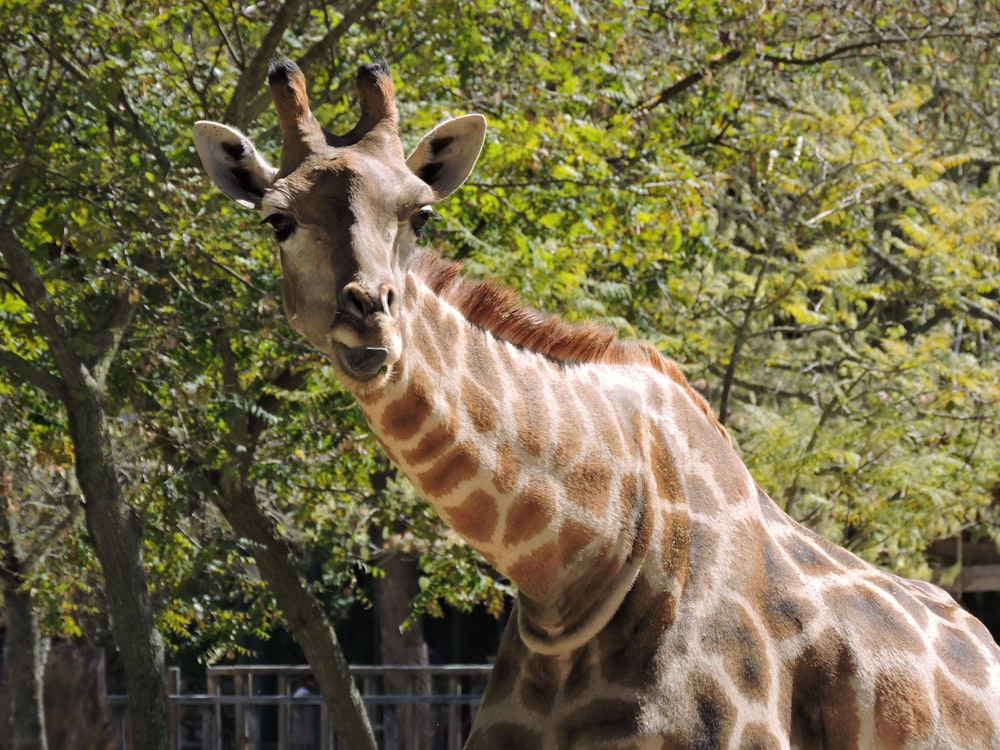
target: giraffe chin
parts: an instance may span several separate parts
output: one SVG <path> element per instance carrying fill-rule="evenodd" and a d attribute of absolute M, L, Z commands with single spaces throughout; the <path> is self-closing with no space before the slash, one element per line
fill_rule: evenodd
<path fill-rule="evenodd" d="M 389 350 L 383 347 L 363 346 L 356 347 L 337 347 L 335 355 L 336 361 L 344 375 L 359 383 L 368 383 L 383 374 L 389 355 Z"/>

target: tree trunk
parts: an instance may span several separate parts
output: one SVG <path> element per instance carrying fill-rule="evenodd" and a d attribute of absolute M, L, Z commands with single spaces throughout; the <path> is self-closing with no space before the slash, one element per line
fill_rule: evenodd
<path fill-rule="evenodd" d="M 320 604 L 310 592 L 296 565 L 289 545 L 278 533 L 269 517 L 260 509 L 252 490 L 241 481 L 230 477 L 222 479 L 217 484 L 216 502 L 235 532 L 255 544 L 254 556 L 262 574 L 276 598 L 287 626 L 304 653 L 329 711 L 341 746 L 353 750 L 377 750 L 374 734 L 358 690 L 353 680 L 335 632 Z"/>
<path fill-rule="evenodd" d="M 375 578 L 375 600 L 378 616 L 381 660 L 384 665 L 428 666 L 427 647 L 419 621 L 401 632 L 401 626 L 409 614 L 411 600 L 419 593 L 419 569 L 416 561 L 394 551 L 379 565 L 385 572 L 384 578 Z M 411 750 L 431 750 L 432 742 L 429 705 L 423 702 L 396 708 L 396 731 L 400 741 L 399 746 Z M 426 675 L 401 674 L 387 674 L 385 688 L 387 694 L 425 696 L 431 695 L 431 681 Z"/>
<path fill-rule="evenodd" d="M 118 729 L 111 720 L 111 714 L 107 699 L 105 657 L 103 648 L 62 644 L 51 646 L 46 662 L 44 689 L 47 741 L 52 750 L 117 750 L 123 746 Z"/>
<path fill-rule="evenodd" d="M 71 433 L 76 454 L 75 468 L 79 484 L 84 495 L 86 524 L 100 562 L 111 607 L 111 624 L 116 644 L 122 654 L 127 682 L 129 723 L 134 750 L 169 750 L 169 700 L 166 688 L 164 646 L 157 627 L 142 560 L 142 540 L 139 522 L 124 496 L 115 474 L 105 416 L 94 392 L 74 392 L 67 405 Z"/>
<path fill-rule="evenodd" d="M 13 511 L 9 493 L 13 490 L 8 483 L 0 484 L 3 506 L 0 511 L 0 544 L 2 559 L 0 566 L 0 590 L 4 601 L 5 653 L 3 683 L 4 706 L 0 746 L 8 750 L 48 750 L 44 726 L 43 679 L 45 665 L 46 643 L 42 638 L 31 591 L 23 587 L 24 579 L 24 562 L 16 544 L 17 520 L 10 516 Z"/>
<path fill-rule="evenodd" d="M 85 501 L 85 520 L 101 566 L 110 605 L 112 631 L 123 658 L 129 697 L 128 709 L 133 750 L 169 750 L 169 701 L 165 679 L 165 664 L 162 640 L 155 623 L 154 612 L 143 565 L 141 532 L 136 516 L 124 497 L 115 469 L 103 402 L 103 379 L 138 303 L 126 293 L 113 306 L 106 330 L 101 331 L 104 346 L 88 368 L 72 345 L 72 337 L 56 315 L 56 304 L 36 270 L 26 249 L 0 214 L 0 253 L 7 262 L 10 274 L 31 306 L 37 328 L 44 339 L 60 378 L 24 362 L 18 369 L 31 375 L 31 384 L 65 404 L 75 455 L 74 467 Z"/>

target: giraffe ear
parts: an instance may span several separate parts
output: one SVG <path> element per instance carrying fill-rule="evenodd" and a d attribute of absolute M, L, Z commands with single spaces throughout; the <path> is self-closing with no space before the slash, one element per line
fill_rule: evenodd
<path fill-rule="evenodd" d="M 433 188 L 439 200 L 450 194 L 462 184 L 471 172 L 484 144 L 486 127 L 486 120 L 481 114 L 470 114 L 446 121 L 438 125 L 423 137 L 406 161 L 410 170 Z"/>
<path fill-rule="evenodd" d="M 193 129 L 193 137 L 196 149 L 207 172 L 216 185 L 228 196 L 247 208 L 259 209 L 264 192 L 272 185 L 278 170 L 270 166 L 248 139 L 236 130 L 220 123 L 208 121 L 197 121 Z"/>

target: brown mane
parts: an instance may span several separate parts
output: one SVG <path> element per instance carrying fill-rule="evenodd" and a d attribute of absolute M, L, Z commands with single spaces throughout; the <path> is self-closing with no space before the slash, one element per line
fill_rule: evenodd
<path fill-rule="evenodd" d="M 598 363 L 649 367 L 667 376 L 681 386 L 705 415 L 729 441 L 728 431 L 718 421 L 705 400 L 690 384 L 675 362 L 665 357 L 649 342 L 620 340 L 615 329 L 593 321 L 570 323 L 558 316 L 526 306 L 516 293 L 491 281 L 472 279 L 461 274 L 463 264 L 447 260 L 432 252 L 421 251 L 414 262 L 413 271 L 430 289 L 460 311 L 470 323 L 489 332 L 497 338 L 562 363 Z"/>

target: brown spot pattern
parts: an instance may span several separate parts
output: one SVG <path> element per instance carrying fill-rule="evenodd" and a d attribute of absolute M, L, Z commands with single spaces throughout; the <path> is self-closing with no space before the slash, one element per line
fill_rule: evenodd
<path fill-rule="evenodd" d="M 616 506 L 620 508 L 623 517 L 633 517 L 638 513 L 645 514 L 648 510 L 644 493 L 640 493 L 640 480 L 635 474 L 626 474 L 620 480 L 618 489 Z"/>
<path fill-rule="evenodd" d="M 816 613 L 814 605 L 805 599 L 776 590 L 765 594 L 762 611 L 765 624 L 773 637 L 778 640 L 784 640 L 798 635 L 804 631 L 805 625 L 815 617 Z"/>
<path fill-rule="evenodd" d="M 663 439 L 655 425 L 651 425 L 649 432 L 649 459 L 657 489 L 657 495 L 667 501 L 673 501 L 681 498 L 681 488 L 677 469 L 673 456 L 667 448 Z"/>
<path fill-rule="evenodd" d="M 855 748 L 860 726 L 857 695 L 851 680 L 857 668 L 849 649 L 836 633 L 828 630 L 805 649 L 792 670 L 790 736 L 793 745 L 805 748 L 832 747 Z"/>
<path fill-rule="evenodd" d="M 941 671 L 937 670 L 935 674 L 935 684 L 936 698 L 947 732 L 961 747 L 976 748 L 994 747 L 998 738 L 994 736 L 991 721 L 984 707 L 979 703 L 974 701 Z"/>
<path fill-rule="evenodd" d="M 746 725 L 741 736 L 739 750 L 779 750 L 781 744 L 768 728 L 768 727 L 760 723 L 751 723 Z"/>
<path fill-rule="evenodd" d="M 423 392 L 415 391 L 411 397 L 400 398 L 387 406 L 384 410 L 382 416 L 382 426 L 386 436 L 397 441 L 406 441 L 413 437 L 420 429 L 432 412 L 432 405 Z"/>
<path fill-rule="evenodd" d="M 422 316 L 432 330 L 431 338 L 435 341 L 442 365 L 441 370 L 456 370 L 459 364 L 458 360 L 459 348 L 456 344 L 461 340 L 461 332 L 458 321 L 451 316 L 435 311 L 435 314 Z M 435 304 L 440 306 L 436 299 Z"/>
<path fill-rule="evenodd" d="M 980 667 L 983 661 L 981 653 L 968 634 L 949 625 L 939 627 L 935 648 L 939 656 L 952 673 L 960 676 L 969 684 L 982 689 L 988 685 L 988 673 Z"/>
<path fill-rule="evenodd" d="M 929 625 L 930 617 L 927 608 L 914 598 L 907 586 L 907 582 L 894 576 L 888 575 L 877 575 L 867 580 L 891 596 L 913 619 L 917 627 L 923 629 Z"/>
<path fill-rule="evenodd" d="M 732 677 L 743 694 L 749 699 L 763 703 L 767 699 L 770 682 L 770 669 L 767 657 L 767 647 L 762 635 L 740 606 L 734 602 L 723 602 L 721 611 L 712 620 L 714 628 L 703 635 L 703 643 L 708 650 L 721 655 L 727 671 Z"/>
<path fill-rule="evenodd" d="M 690 520 L 686 512 L 679 510 L 663 513 L 662 568 L 667 574 L 674 575 L 682 585 L 687 577 L 688 560 L 691 537 L 691 529 Z"/>
<path fill-rule="evenodd" d="M 690 540 L 687 551 L 688 557 L 688 572 L 692 585 L 699 585 L 702 581 L 706 581 L 716 574 L 716 568 L 719 562 L 720 539 L 718 533 L 706 522 L 699 520 L 689 520 L 690 534 Z"/>
<path fill-rule="evenodd" d="M 656 677 L 656 660 L 662 635 L 673 621 L 676 613 L 676 600 L 667 592 L 655 591 L 641 574 L 619 609 L 598 637 L 598 651 L 601 655 L 600 665 L 601 675 L 610 683 L 636 688 L 646 688 L 654 682 Z"/>
<path fill-rule="evenodd" d="M 588 385 L 579 387 L 580 396 L 588 406 L 587 411 L 595 429 L 596 435 L 602 446 L 614 457 L 620 459 L 627 455 L 621 433 L 616 423 L 616 415 L 603 394 L 595 387 Z"/>
<path fill-rule="evenodd" d="M 480 729 L 476 729 L 470 737 L 465 746 L 465 750 L 550 750 L 543 747 L 543 739 L 540 731 L 512 722 L 496 722 Z"/>
<path fill-rule="evenodd" d="M 821 574 L 835 568 L 831 560 L 821 553 L 819 549 L 802 536 L 797 534 L 786 537 L 783 541 L 783 547 L 802 570 L 810 574 Z"/>
<path fill-rule="evenodd" d="M 597 699 L 565 715 L 558 724 L 556 748 L 568 750 L 581 746 L 600 747 L 604 743 L 612 743 L 634 737 L 638 730 L 638 710 L 634 702 L 625 700 Z"/>
<path fill-rule="evenodd" d="M 418 479 L 422 491 L 431 497 L 441 497 L 456 489 L 460 483 L 474 477 L 478 471 L 478 452 L 474 445 L 464 444 L 455 447 L 443 456 L 428 470 L 419 474 Z"/>
<path fill-rule="evenodd" d="M 591 657 L 592 642 L 586 645 L 575 653 L 569 670 L 563 685 L 562 698 L 567 702 L 572 702 L 582 695 L 590 686 L 595 670 Z"/>
<path fill-rule="evenodd" d="M 567 497 L 573 501 L 597 514 L 602 514 L 609 503 L 613 476 L 612 471 L 608 468 L 607 461 L 596 455 L 590 455 L 576 465 L 565 477 L 563 483 Z"/>
<path fill-rule="evenodd" d="M 492 395 L 485 390 L 469 377 L 463 377 L 462 382 L 462 389 L 461 402 L 478 433 L 488 433 L 494 429 L 501 419 L 499 409 Z"/>
<path fill-rule="evenodd" d="M 496 526 L 499 515 L 497 504 L 494 498 L 481 490 L 476 490 L 462 504 L 446 511 L 449 518 L 449 525 L 471 542 L 486 542 L 491 538 Z"/>
<path fill-rule="evenodd" d="M 540 599 L 554 579 L 557 568 L 554 562 L 558 547 L 554 541 L 541 546 L 528 554 L 523 556 L 510 566 L 507 574 L 511 579 L 525 595 L 533 599 Z"/>
<path fill-rule="evenodd" d="M 548 657 L 535 655 L 525 660 L 522 665 L 518 696 L 520 704 L 528 711 L 544 716 L 548 716 L 552 714 L 559 687 L 559 678 L 557 669 L 552 659 Z"/>
<path fill-rule="evenodd" d="M 562 471 L 577 460 L 583 448 L 583 435 L 579 425 L 573 423 L 571 416 L 564 414 L 558 439 L 555 444 L 550 460 L 553 471 L 558 472 Z"/>
<path fill-rule="evenodd" d="M 515 488 L 520 478 L 520 460 L 515 448 L 508 443 L 503 443 L 497 447 L 497 462 L 493 480 L 494 485 L 501 493 L 511 493 Z"/>
<path fill-rule="evenodd" d="M 434 459 L 452 446 L 454 442 L 454 431 L 448 424 L 435 427 L 422 437 L 414 448 L 402 451 L 402 456 L 409 466 L 418 467 Z"/>
<path fill-rule="evenodd" d="M 502 380 L 498 374 L 496 356 L 494 350 L 486 345 L 485 337 L 479 336 L 470 340 L 465 352 L 467 371 L 475 373 L 476 380 L 482 387 L 491 392 L 500 393 Z"/>
<path fill-rule="evenodd" d="M 507 574 L 527 596 L 537 601 L 542 601 L 550 588 L 557 580 L 573 557 L 579 554 L 593 536 L 589 530 L 577 523 L 571 521 L 564 524 L 557 534 L 557 541 L 546 543 L 527 555 L 522 557 L 509 567 Z"/>
<path fill-rule="evenodd" d="M 520 397 L 516 397 L 512 403 L 512 414 L 516 427 L 518 440 L 524 453 L 537 458 L 542 456 L 546 450 L 547 438 L 545 420 L 539 419 L 537 414 L 532 413 L 528 403 Z"/>
<path fill-rule="evenodd" d="M 875 727 L 877 736 L 889 747 L 905 747 L 928 738 L 933 730 L 933 713 L 923 680 L 910 673 L 897 669 L 877 675 L 874 686 L 875 710 Z"/>
<path fill-rule="evenodd" d="M 876 651 L 890 645 L 894 648 L 916 654 L 921 654 L 925 651 L 922 637 L 897 610 L 884 600 L 882 596 L 866 585 L 856 585 L 849 587 L 833 587 L 826 592 L 825 598 L 831 611 L 836 612 L 845 618 L 856 623 L 858 632 L 866 648 Z"/>
<path fill-rule="evenodd" d="M 865 570 L 871 567 L 858 557 L 844 549 L 835 545 L 827 540 L 806 530 L 802 530 L 809 534 L 814 541 L 832 560 L 840 565 L 845 570 Z"/>
<path fill-rule="evenodd" d="M 557 489 L 548 478 L 536 477 L 518 496 L 508 510 L 502 543 L 508 547 L 514 547 L 534 537 L 548 527 L 554 518 Z"/>
<path fill-rule="evenodd" d="M 915 595 L 915 599 L 921 603 L 936 616 L 947 622 L 954 622 L 961 611 L 957 605 L 951 600 L 942 600 L 928 595 L 917 589 Z M 923 582 L 911 581 L 913 585 L 921 584 L 929 586 Z"/>
<path fill-rule="evenodd" d="M 689 679 L 689 691 L 693 699 L 697 721 L 693 729 L 691 748 L 702 748 L 706 750 L 725 747 L 735 728 L 736 710 L 722 686 L 712 677 L 703 673 L 696 673 Z"/>

